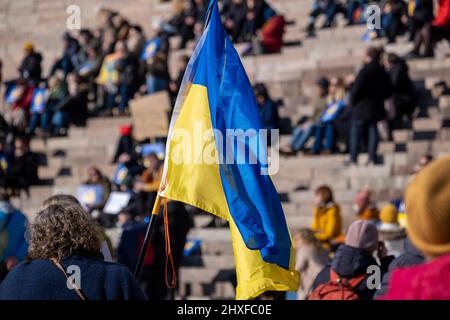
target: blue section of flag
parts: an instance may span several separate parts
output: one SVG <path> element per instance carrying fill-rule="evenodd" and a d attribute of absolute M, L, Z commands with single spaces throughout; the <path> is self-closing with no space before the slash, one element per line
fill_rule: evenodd
<path fill-rule="evenodd" d="M 230 213 L 247 247 L 254 250 L 259 250 L 264 261 L 276 264 L 285 269 L 289 269 L 291 246 L 290 236 L 278 194 L 269 175 L 262 174 L 267 168 L 267 154 L 266 139 L 262 138 L 257 134 L 244 139 L 245 148 L 235 149 L 233 163 L 221 160 L 220 171 L 224 191 Z M 223 137 L 227 137 L 227 129 L 254 130 L 258 133 L 262 126 L 259 111 L 252 87 L 238 55 L 222 25 L 217 5 L 212 1 L 212 6 L 207 27 L 194 55 L 199 55 L 189 66 L 193 71 L 194 77 L 191 81 L 195 84 L 202 85 L 207 88 L 211 119 L 213 128 L 220 131 Z M 219 144 L 216 137 L 216 143 L 219 153 L 219 158 L 226 159 L 226 143 Z M 239 159 L 248 158 L 249 153 L 256 157 L 256 163 L 252 164 L 247 161 L 243 163 Z M 241 153 L 246 151 L 247 155 Z"/>

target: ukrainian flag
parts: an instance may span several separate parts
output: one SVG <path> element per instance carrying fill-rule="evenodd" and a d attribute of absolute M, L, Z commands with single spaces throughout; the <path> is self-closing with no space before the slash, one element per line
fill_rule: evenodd
<path fill-rule="evenodd" d="M 183 202 L 195 206 L 229 221 L 233 245 L 238 282 L 236 299 L 249 299 L 255 297 L 268 290 L 285 291 L 294 291 L 298 289 L 299 276 L 295 269 L 294 253 L 289 232 L 278 195 L 269 175 L 262 174 L 267 168 L 267 153 L 266 140 L 253 136 L 245 140 L 245 146 L 249 151 L 249 156 L 257 155 L 257 162 L 241 161 L 246 156 L 241 154 L 242 148 L 235 149 L 231 156 L 233 161 L 229 161 L 230 155 L 223 140 L 228 139 L 226 130 L 258 130 L 262 128 L 258 107 L 252 88 L 238 55 L 222 26 L 216 1 L 212 0 L 209 7 L 207 20 L 204 32 L 198 43 L 187 67 L 171 120 L 168 136 L 163 176 L 159 193 L 160 197 Z M 206 160 L 204 154 L 212 156 L 215 161 Z M 187 134 L 192 134 L 194 138 L 190 140 L 185 138 Z"/>

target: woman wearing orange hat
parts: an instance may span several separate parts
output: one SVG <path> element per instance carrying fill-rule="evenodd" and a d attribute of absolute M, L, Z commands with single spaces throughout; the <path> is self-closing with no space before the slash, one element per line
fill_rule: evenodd
<path fill-rule="evenodd" d="M 450 191 L 450 155 L 434 161 L 419 172 L 409 185 L 405 193 L 405 203 L 408 216 L 408 235 L 412 242 L 424 255 L 429 263 L 394 271 L 391 278 L 388 293 L 381 299 L 390 300 L 450 300 L 450 203 L 449 199 Z"/>

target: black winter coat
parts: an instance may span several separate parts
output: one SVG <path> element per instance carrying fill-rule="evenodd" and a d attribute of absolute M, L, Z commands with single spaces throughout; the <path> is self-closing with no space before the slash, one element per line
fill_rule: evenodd
<path fill-rule="evenodd" d="M 405 114 L 410 115 L 414 112 L 416 105 L 417 100 L 416 91 L 413 83 L 408 73 L 408 65 L 402 60 L 398 61 L 389 72 L 391 78 L 391 82 L 393 87 L 392 97 L 398 116 Z"/>
<path fill-rule="evenodd" d="M 384 101 L 390 96 L 392 89 L 391 81 L 389 75 L 380 63 L 376 62 L 370 62 L 361 69 L 352 87 L 350 97 L 352 108 L 352 117 L 357 120 L 374 121 L 384 120 L 386 113 L 384 106 Z"/>

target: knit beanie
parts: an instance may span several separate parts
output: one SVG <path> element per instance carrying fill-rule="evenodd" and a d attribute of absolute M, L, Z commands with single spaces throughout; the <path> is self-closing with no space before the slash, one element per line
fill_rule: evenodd
<path fill-rule="evenodd" d="M 132 126 L 128 125 L 124 125 L 119 128 L 120 132 L 121 135 L 123 136 L 127 136 L 131 135 L 132 131 Z"/>
<path fill-rule="evenodd" d="M 384 206 L 383 209 L 382 209 L 379 216 L 382 223 L 398 223 L 398 213 L 397 209 L 394 205 L 390 204 Z"/>
<path fill-rule="evenodd" d="M 378 236 L 378 232 L 376 226 L 372 223 L 368 221 L 364 220 L 356 220 L 350 225 L 346 235 L 345 242 L 346 245 L 351 247 L 363 249 L 369 251 L 373 251 L 376 247 L 379 241 Z"/>
<path fill-rule="evenodd" d="M 370 191 L 366 190 L 362 190 L 357 194 L 353 200 L 353 203 L 358 206 L 359 210 L 363 209 L 364 208 L 369 204 L 370 198 Z"/>
<path fill-rule="evenodd" d="M 405 203 L 408 220 L 408 227 L 407 232 L 413 244 L 425 255 L 432 257 L 436 257 L 450 252 L 450 156 L 445 156 L 432 162 L 420 171 L 409 184 L 405 193 Z"/>

